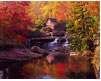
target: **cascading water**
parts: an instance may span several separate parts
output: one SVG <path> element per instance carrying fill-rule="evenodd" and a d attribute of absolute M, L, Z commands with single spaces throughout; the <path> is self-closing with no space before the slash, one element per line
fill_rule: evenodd
<path fill-rule="evenodd" d="M 58 38 L 55 39 L 55 40 L 49 43 L 48 42 L 48 46 L 55 46 L 58 42 Z"/>
<path fill-rule="evenodd" d="M 68 45 L 68 41 L 67 36 L 62 37 L 65 39 L 65 42 L 61 43 L 58 42 L 59 38 L 55 38 L 55 40 L 49 43 L 48 44 L 49 47 L 54 47 L 52 46 L 57 47 L 55 46 L 59 47 L 58 46 L 66 47 L 67 49 Z"/>
<path fill-rule="evenodd" d="M 59 47 L 61 45 L 59 44 L 58 43 L 58 39 L 60 38 L 55 38 L 55 40 L 44 45 L 43 47 L 49 50 L 49 52 L 54 53 L 56 53 L 54 49 L 55 48 Z"/>
<path fill-rule="evenodd" d="M 68 41 L 67 36 L 65 36 L 65 40 L 66 40 L 63 44 L 62 46 L 67 48 L 68 46 Z"/>
<path fill-rule="evenodd" d="M 63 36 L 65 37 L 59 37 L 55 38 L 55 40 L 46 44 L 42 45 L 44 46 L 42 47 L 48 50 L 49 50 L 50 53 L 55 54 L 59 52 L 54 50 L 57 50 L 55 49 L 62 48 L 67 48 L 68 46 L 68 41 L 67 36 Z M 63 42 L 61 42 L 62 40 Z M 66 41 L 64 41 L 64 40 L 65 40 Z"/>

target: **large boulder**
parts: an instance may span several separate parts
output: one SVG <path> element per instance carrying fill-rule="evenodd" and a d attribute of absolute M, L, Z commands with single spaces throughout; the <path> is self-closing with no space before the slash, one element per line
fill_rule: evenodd
<path fill-rule="evenodd" d="M 53 32 L 53 36 L 64 36 L 65 31 L 53 31 L 52 34 Z"/>
<path fill-rule="evenodd" d="M 57 47 L 59 48 L 54 48 L 55 51 L 63 53 L 69 52 L 67 50 L 67 48 L 61 47 Z"/>
<path fill-rule="evenodd" d="M 32 46 L 31 50 L 36 53 L 41 54 L 49 54 L 49 52 L 48 51 L 37 46 Z"/>

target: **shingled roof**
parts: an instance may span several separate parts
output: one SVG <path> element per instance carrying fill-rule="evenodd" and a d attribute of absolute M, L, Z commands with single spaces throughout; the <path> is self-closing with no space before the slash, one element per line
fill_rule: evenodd
<path fill-rule="evenodd" d="M 48 18 L 49 21 L 49 19 L 53 22 L 57 22 L 56 18 Z"/>

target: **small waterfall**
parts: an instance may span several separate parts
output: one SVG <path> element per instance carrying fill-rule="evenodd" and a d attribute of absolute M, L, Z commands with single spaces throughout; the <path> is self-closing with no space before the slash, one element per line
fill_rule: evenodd
<path fill-rule="evenodd" d="M 49 43 L 48 42 L 48 46 L 55 46 L 58 42 L 58 38 L 55 39 L 55 40 Z"/>
<path fill-rule="evenodd" d="M 55 54 L 53 53 L 58 53 L 58 51 L 55 51 L 59 49 L 66 48 L 67 50 L 68 46 L 68 40 L 67 36 L 63 36 L 65 37 L 59 37 L 55 38 L 55 40 L 51 42 L 47 43 L 43 45 L 43 48 L 48 49 L 50 53 Z"/>
<path fill-rule="evenodd" d="M 68 47 L 68 40 L 66 35 L 65 37 L 66 41 L 63 43 L 63 47 Z"/>

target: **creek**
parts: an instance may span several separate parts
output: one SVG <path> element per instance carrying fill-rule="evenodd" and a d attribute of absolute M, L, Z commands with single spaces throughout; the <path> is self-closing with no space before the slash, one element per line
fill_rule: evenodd
<path fill-rule="evenodd" d="M 78 56 L 73 57 L 69 56 L 67 52 L 64 51 L 67 49 L 68 49 L 68 40 L 66 36 L 64 36 L 65 41 L 62 41 L 62 43 L 59 42 L 59 38 L 56 38 L 54 41 L 46 43 L 40 47 L 48 50 L 50 54 L 47 56 L 46 57 L 35 60 L 30 61 L 22 62 L 15 63 L 13 64 L 7 68 L 6 69 L 7 71 L 6 75 L 7 73 L 6 77 L 2 76 L 4 75 L 4 73 L 1 69 L 0 74 L 0 78 L 2 78 L 9 79 L 7 78 L 14 79 L 94 79 L 96 78 L 92 67 L 91 67 L 89 62 L 88 61 L 85 57 L 76 57 Z M 28 44 L 30 44 L 29 42 Z M 60 50 L 62 51 L 59 51 Z"/>

